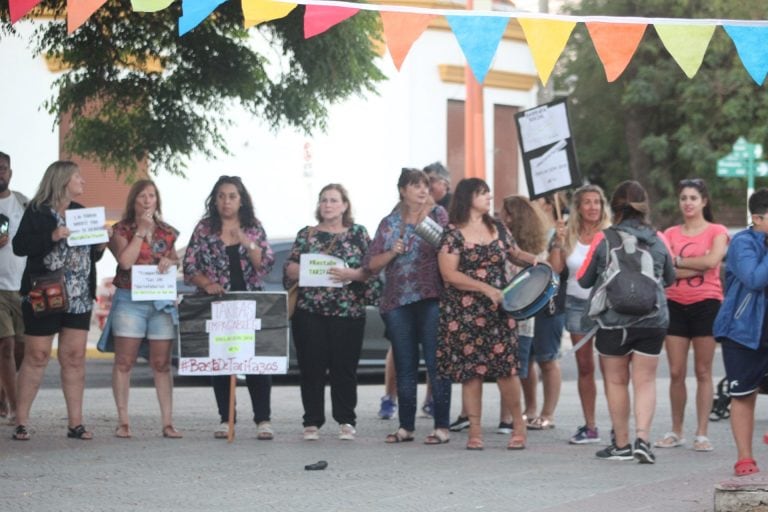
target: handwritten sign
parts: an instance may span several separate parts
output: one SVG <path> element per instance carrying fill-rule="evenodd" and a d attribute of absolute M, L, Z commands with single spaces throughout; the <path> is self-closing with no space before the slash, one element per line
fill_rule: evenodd
<path fill-rule="evenodd" d="M 109 242 L 108 233 L 105 227 L 105 211 L 103 207 L 94 207 L 92 208 L 70 209 L 65 211 L 66 226 L 71 232 L 67 240 L 68 245 L 72 247 L 76 246 L 91 245 Z"/>
<path fill-rule="evenodd" d="M 300 260 L 299 283 L 299 287 L 342 287 L 345 283 L 332 281 L 331 276 L 328 271 L 333 267 L 344 268 L 346 265 L 343 259 L 324 254 L 306 253 L 301 255 Z"/>
<path fill-rule="evenodd" d="M 550 106 L 544 105 L 525 111 L 519 120 L 521 137 L 521 145 L 525 153 L 553 144 L 570 137 L 570 132 L 566 108 L 564 102 Z"/>
<path fill-rule="evenodd" d="M 179 305 L 179 375 L 277 374 L 285 374 L 288 368 L 288 336 L 287 294 L 283 292 L 233 292 L 222 296 L 196 295 L 185 296 Z"/>
<path fill-rule="evenodd" d="M 134 301 L 143 301 L 166 300 L 175 301 L 177 296 L 177 282 L 176 278 L 177 272 L 176 266 L 170 266 L 165 273 L 159 272 L 157 265 L 133 265 L 131 271 L 131 299 Z"/>

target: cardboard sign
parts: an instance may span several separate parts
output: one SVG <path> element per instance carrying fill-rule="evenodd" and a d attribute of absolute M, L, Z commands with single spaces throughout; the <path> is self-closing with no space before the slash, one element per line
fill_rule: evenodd
<path fill-rule="evenodd" d="M 158 269 L 157 265 L 133 265 L 131 271 L 131 299 L 134 301 L 143 301 L 166 300 L 175 301 L 177 297 L 177 271 L 176 266 L 170 266 L 165 273 L 160 273 Z"/>
<path fill-rule="evenodd" d="M 202 295 L 184 296 L 179 306 L 179 375 L 278 374 L 285 374 L 288 368 L 288 346 L 289 340 L 287 306 L 287 292 L 232 292 L 222 296 Z"/>
<path fill-rule="evenodd" d="M 580 186 L 582 181 L 578 167 L 574 145 L 568 118 L 567 103 L 565 98 L 559 98 L 549 103 L 515 114 L 527 185 L 530 199 L 534 199 L 564 189 Z"/>
<path fill-rule="evenodd" d="M 299 287 L 342 287 L 345 283 L 332 281 L 328 270 L 335 267 L 343 268 L 346 266 L 345 261 L 340 258 L 324 254 L 312 253 L 305 253 L 300 256 Z"/>
<path fill-rule="evenodd" d="M 105 243 L 109 241 L 108 233 L 105 227 L 105 212 L 104 207 L 95 207 L 93 208 L 71 209 L 65 211 L 66 227 L 71 231 L 70 235 L 67 239 L 67 242 L 70 247 Z"/>

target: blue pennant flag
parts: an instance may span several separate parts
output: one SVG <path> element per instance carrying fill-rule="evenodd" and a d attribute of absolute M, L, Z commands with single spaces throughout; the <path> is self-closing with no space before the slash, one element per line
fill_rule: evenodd
<path fill-rule="evenodd" d="M 768 52 L 764 51 L 768 41 L 768 27 L 764 26 L 728 25 L 724 25 L 724 29 L 731 38 L 736 46 L 737 52 L 745 68 L 752 78 L 758 85 L 762 85 L 768 72 Z"/>
<path fill-rule="evenodd" d="M 456 38 L 475 77 L 479 83 L 483 82 L 508 23 L 509 19 L 505 17 L 485 16 L 445 16 Z"/>
<path fill-rule="evenodd" d="M 183 35 L 193 29 L 203 21 L 220 5 L 227 0 L 182 0 L 182 15 L 179 19 L 179 36 Z"/>

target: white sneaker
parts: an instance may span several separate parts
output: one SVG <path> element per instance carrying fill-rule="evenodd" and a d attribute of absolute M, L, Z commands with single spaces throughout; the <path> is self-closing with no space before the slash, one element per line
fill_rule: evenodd
<path fill-rule="evenodd" d="M 354 440 L 356 432 L 355 428 L 350 424 L 342 424 L 340 427 L 339 440 Z"/>
<path fill-rule="evenodd" d="M 219 424 L 217 428 L 214 432 L 214 438 L 219 439 L 226 439 L 228 436 L 229 429 L 228 424 L 229 423 L 223 422 Z"/>
<path fill-rule="evenodd" d="M 319 440 L 319 431 L 318 427 L 313 426 L 309 426 L 304 429 L 303 437 L 305 441 L 315 441 Z"/>

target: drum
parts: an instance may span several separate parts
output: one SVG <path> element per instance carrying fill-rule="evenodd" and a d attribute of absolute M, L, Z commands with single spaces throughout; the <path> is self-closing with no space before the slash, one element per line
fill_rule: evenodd
<path fill-rule="evenodd" d="M 427 215 L 422 222 L 415 226 L 415 233 L 434 247 L 439 249 L 443 231 L 443 227 Z"/>
<path fill-rule="evenodd" d="M 548 265 L 541 264 L 534 266 L 528 267 L 519 272 L 503 290 L 503 301 L 502 306 L 514 319 L 523 320 L 532 317 L 544 307 L 557 294 L 559 287 L 559 277 Z"/>

